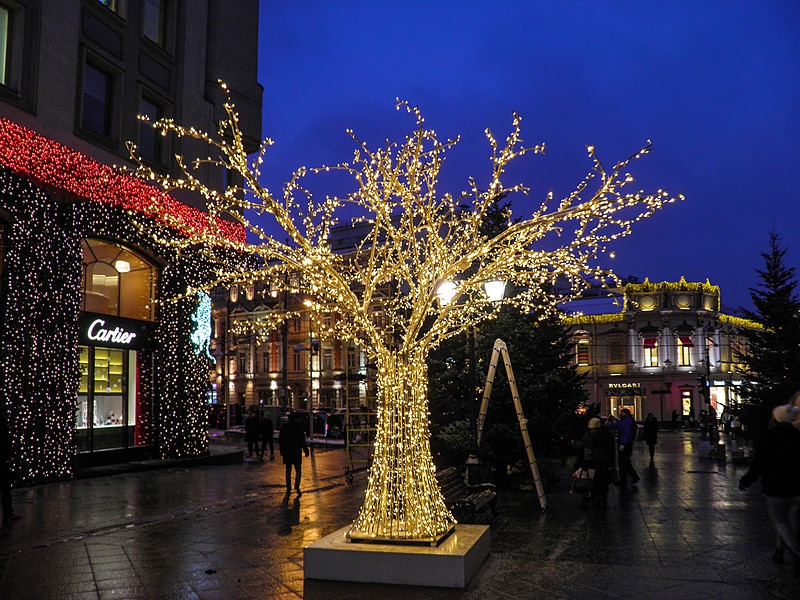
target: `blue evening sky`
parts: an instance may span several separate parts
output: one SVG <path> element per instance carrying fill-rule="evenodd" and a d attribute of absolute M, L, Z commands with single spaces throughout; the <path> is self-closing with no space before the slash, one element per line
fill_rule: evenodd
<path fill-rule="evenodd" d="M 631 236 L 614 244 L 616 273 L 656 281 L 709 281 L 720 286 L 724 306 L 751 306 L 748 287 L 755 287 L 772 228 L 782 237 L 789 266 L 800 266 L 800 195 L 797 184 L 800 131 L 800 3 L 795 0 L 686 0 L 656 1 L 520 0 L 293 1 L 261 0 L 259 80 L 264 87 L 263 135 L 275 139 L 264 168 L 264 181 L 277 192 L 294 168 L 351 160 L 354 144 L 344 131 L 351 128 L 374 148 L 387 138 L 398 140 L 415 126 L 411 117 L 394 110 L 396 96 L 421 107 L 427 123 L 443 137 L 463 136 L 460 145 L 449 154 L 439 192 L 466 190 L 468 175 L 485 182 L 489 173 L 489 149 L 482 130 L 489 125 L 502 140 L 511 127 L 510 110 L 521 112 L 526 143 L 547 143 L 547 154 L 524 157 L 506 183 L 521 181 L 533 188 L 530 196 L 513 201 L 515 215 L 530 215 L 551 188 L 558 199 L 567 195 L 591 168 L 584 145 L 594 144 L 601 159 L 609 165 L 630 155 L 652 139 L 655 151 L 629 168 L 645 191 L 665 188 L 688 197 L 639 224 Z"/>

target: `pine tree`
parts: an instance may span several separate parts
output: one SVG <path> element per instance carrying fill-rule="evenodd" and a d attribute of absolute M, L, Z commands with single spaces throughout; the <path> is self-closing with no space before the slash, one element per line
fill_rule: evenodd
<path fill-rule="evenodd" d="M 507 346 L 535 454 L 554 452 L 553 442 L 570 436 L 570 428 L 574 425 L 576 408 L 587 399 L 583 387 L 583 376 L 577 373 L 573 359 L 574 350 L 567 332 L 556 316 L 525 312 L 506 306 L 495 319 L 480 326 L 475 333 L 476 387 L 471 397 L 480 396 L 488 369 L 488 362 L 496 339 L 502 339 Z M 441 451 L 454 453 L 450 461 L 463 464 L 467 452 L 469 401 L 478 402 L 470 399 L 468 346 L 463 336 L 447 340 L 429 356 L 429 397 L 435 442 L 440 442 Z M 502 438 L 510 437 L 519 459 L 525 458 L 516 410 L 503 364 L 500 359 L 484 428 L 484 446 L 490 446 L 494 428 L 502 429 Z M 510 202 L 497 204 L 487 211 L 481 232 L 486 235 L 498 235 L 508 224 Z M 507 294 L 513 295 L 514 290 L 507 290 Z"/>
<path fill-rule="evenodd" d="M 764 270 L 757 270 L 761 282 L 754 288 L 749 288 L 755 311 L 744 310 L 746 317 L 762 324 L 764 329 L 746 331 L 748 351 L 744 361 L 748 369 L 742 388 L 742 420 L 752 434 L 756 434 L 764 428 L 769 421 L 771 410 L 777 405 L 787 402 L 792 394 L 800 388 L 800 301 L 795 291 L 797 286 L 796 269 L 785 264 L 786 249 L 781 247 L 781 238 L 776 232 L 770 232 L 769 251 L 762 253 L 765 263 Z"/>

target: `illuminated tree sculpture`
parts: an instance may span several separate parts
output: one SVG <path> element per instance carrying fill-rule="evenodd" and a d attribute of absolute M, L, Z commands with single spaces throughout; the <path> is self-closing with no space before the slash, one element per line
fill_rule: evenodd
<path fill-rule="evenodd" d="M 459 140 L 440 142 L 435 132 L 427 128 L 419 111 L 400 101 L 397 106 L 416 118 L 416 128 L 401 144 L 389 143 L 374 151 L 348 130 L 357 145 L 352 162 L 309 170 L 313 172 L 337 170 L 353 177 L 357 186 L 351 194 L 317 201 L 300 182 L 308 170 L 299 167 L 277 198 L 260 183 L 260 168 L 271 140 L 266 139 L 253 162 L 245 155 L 233 105 L 227 103 L 228 119 L 221 126 L 216 137 L 163 120 L 153 124 L 163 132 L 207 142 L 214 156 L 189 162 L 177 157 L 184 174 L 180 179 L 162 177 L 141 164 L 137 174 L 159 182 L 165 189 L 180 188 L 202 192 L 208 203 L 209 225 L 203 233 L 170 243 L 203 248 L 208 258 L 218 260 L 218 284 L 247 284 L 268 280 L 274 292 L 290 287 L 305 294 L 314 325 L 322 337 L 360 344 L 377 366 L 378 421 L 373 463 L 369 471 L 364 503 L 349 533 L 352 538 L 399 540 L 433 540 L 447 533 L 454 523 L 437 486 L 429 442 L 426 357 L 441 341 L 495 315 L 504 302 L 527 308 L 555 306 L 553 289 L 557 282 L 577 294 L 592 281 L 612 275 L 594 264 L 609 242 L 628 233 L 633 223 L 676 199 L 663 190 L 650 194 L 623 191 L 634 179 L 624 171 L 631 160 L 650 152 L 650 145 L 606 171 L 591 146 L 588 150 L 595 168 L 573 192 L 550 211 L 551 194 L 529 219 L 510 224 L 505 231 L 491 239 L 481 235 L 481 223 L 491 205 L 510 193 L 528 191 L 523 185 L 505 186 L 500 179 L 511 160 L 528 153 L 543 152 L 544 146 L 525 147 L 520 136 L 520 115 L 514 114 L 510 136 L 501 145 L 488 128 L 485 133 L 492 150 L 490 177 L 484 189 L 472 178 L 469 191 L 456 196 L 437 193 L 436 187 L 445 152 Z M 340 209 L 357 210 L 368 233 L 352 252 L 337 254 L 330 248 L 329 235 Z M 243 176 L 244 186 L 220 193 L 201 185 L 196 174 L 209 164 L 225 167 Z M 237 219 L 247 228 L 251 242 L 233 242 L 215 229 L 219 215 Z M 516 294 L 492 303 L 483 288 L 492 281 L 514 282 Z M 254 221 L 270 214 L 283 230 L 283 243 Z M 270 314 L 256 326 L 266 333 L 294 313 Z M 232 254 L 249 257 L 249 267 L 222 258 Z M 383 325 L 377 326 L 373 307 L 379 299 L 383 312 Z"/>

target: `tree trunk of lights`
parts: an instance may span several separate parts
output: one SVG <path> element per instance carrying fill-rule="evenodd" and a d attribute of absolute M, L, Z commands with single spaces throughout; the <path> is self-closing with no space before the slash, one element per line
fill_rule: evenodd
<path fill-rule="evenodd" d="M 378 370 L 377 381 L 378 388 L 377 427 L 373 461 L 369 471 L 364 503 L 348 535 L 352 538 L 415 539 L 434 539 L 448 532 L 455 522 L 445 505 L 436 478 L 430 447 L 427 390 L 428 385 L 426 359 L 427 351 L 420 350 L 410 353 L 383 350 L 377 357 Z"/>

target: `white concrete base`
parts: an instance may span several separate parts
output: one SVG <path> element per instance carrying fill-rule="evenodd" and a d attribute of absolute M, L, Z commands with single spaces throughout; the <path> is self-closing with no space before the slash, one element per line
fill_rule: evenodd
<path fill-rule="evenodd" d="M 323 538 L 304 549 L 304 578 L 342 581 L 440 587 L 465 588 L 489 553 L 490 547 L 489 525 L 456 525 L 454 532 L 437 547 L 393 544 L 348 542 L 346 536 L 349 526 L 341 529 Z"/>

